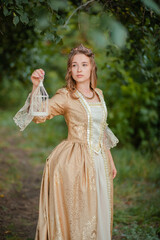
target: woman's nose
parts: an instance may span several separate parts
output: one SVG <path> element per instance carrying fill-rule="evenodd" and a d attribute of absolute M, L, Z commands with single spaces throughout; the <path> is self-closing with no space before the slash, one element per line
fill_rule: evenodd
<path fill-rule="evenodd" d="M 81 69 L 79 66 L 77 70 L 78 72 L 82 70 Z"/>

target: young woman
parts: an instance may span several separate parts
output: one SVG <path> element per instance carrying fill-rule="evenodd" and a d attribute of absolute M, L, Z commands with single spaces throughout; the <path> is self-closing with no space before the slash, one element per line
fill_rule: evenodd
<path fill-rule="evenodd" d="M 33 85 L 32 93 L 30 93 L 23 108 L 15 115 L 14 120 L 19 127 L 23 130 L 32 120 L 36 123 L 41 123 L 58 115 L 64 115 L 68 128 L 68 136 L 56 146 L 48 157 L 45 165 L 41 185 L 39 205 L 39 215 L 35 239 L 36 240 L 111 240 L 112 236 L 113 218 L 113 180 L 117 173 L 115 165 L 112 156 L 110 152 L 110 148 L 114 147 L 119 141 L 108 126 L 107 122 L 107 108 L 104 99 L 102 90 L 96 87 L 97 83 L 97 69 L 92 51 L 81 44 L 76 48 L 72 49 L 69 55 L 66 78 L 66 85 L 58 90 L 55 94 L 49 101 L 49 112 L 48 116 L 42 117 L 33 117 L 30 112 L 31 96 L 39 83 L 44 77 L 44 73 L 43 69 L 38 69 L 33 72 L 31 78 Z"/>

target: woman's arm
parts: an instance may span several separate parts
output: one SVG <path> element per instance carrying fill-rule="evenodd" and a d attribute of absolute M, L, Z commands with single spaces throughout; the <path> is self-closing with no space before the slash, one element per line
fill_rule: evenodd
<path fill-rule="evenodd" d="M 64 88 L 62 88 L 58 89 L 52 98 L 48 99 L 48 115 L 46 116 L 33 116 L 31 112 L 30 105 L 31 107 L 31 98 L 32 94 L 38 86 L 40 78 L 36 71 L 34 71 L 31 77 L 34 77 L 35 75 L 35 79 L 32 78 L 33 86 L 32 91 L 28 96 L 23 107 L 17 112 L 13 118 L 14 122 L 15 120 L 16 125 L 20 127 L 20 131 L 23 131 L 30 123 L 32 121 L 36 123 L 42 123 L 58 115 L 64 115 L 64 114 L 66 110 L 68 99 L 68 91 Z M 44 75 L 41 75 L 41 77 L 44 77 Z"/>
<path fill-rule="evenodd" d="M 116 146 L 119 141 L 118 139 L 111 130 L 108 126 L 108 123 L 106 123 L 104 134 L 104 144 L 108 153 L 108 155 L 111 165 L 113 177 L 113 180 L 116 176 L 117 172 L 113 159 L 112 155 L 110 151 L 110 149 Z"/>
<path fill-rule="evenodd" d="M 115 176 L 116 178 L 117 172 L 112 156 L 112 155 L 109 149 L 107 149 L 108 154 L 110 161 L 112 170 L 113 178 L 114 180 Z"/>

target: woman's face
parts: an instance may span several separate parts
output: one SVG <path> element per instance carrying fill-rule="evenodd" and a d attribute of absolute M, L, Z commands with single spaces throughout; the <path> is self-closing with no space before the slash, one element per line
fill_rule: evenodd
<path fill-rule="evenodd" d="M 73 79 L 77 82 L 79 82 L 90 81 L 91 67 L 90 58 L 85 55 L 86 54 L 82 54 L 78 53 L 80 54 L 76 54 L 73 58 L 71 66 L 71 72 Z"/>

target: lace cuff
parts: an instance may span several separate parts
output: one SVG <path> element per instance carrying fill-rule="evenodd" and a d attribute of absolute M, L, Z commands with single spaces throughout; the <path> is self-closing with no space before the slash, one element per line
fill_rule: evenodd
<path fill-rule="evenodd" d="M 23 131 L 29 124 L 33 119 L 35 117 L 31 115 L 30 108 L 30 103 L 31 93 L 30 93 L 27 98 L 27 100 L 26 100 L 24 105 L 16 114 L 13 118 L 14 122 L 15 120 L 16 125 L 20 127 L 20 131 Z"/>
<path fill-rule="evenodd" d="M 104 133 L 104 142 L 107 149 L 109 149 L 115 147 L 119 141 L 118 139 L 111 130 L 108 126 L 108 123 L 106 123 L 106 125 Z"/>

